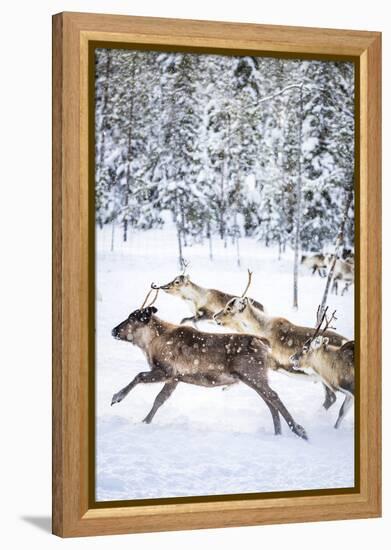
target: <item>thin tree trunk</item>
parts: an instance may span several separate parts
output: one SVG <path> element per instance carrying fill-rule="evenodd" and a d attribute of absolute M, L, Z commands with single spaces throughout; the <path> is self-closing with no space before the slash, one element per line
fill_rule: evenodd
<path fill-rule="evenodd" d="M 179 268 L 182 269 L 184 262 L 183 253 L 182 232 L 182 228 L 180 219 L 181 213 L 181 201 L 178 196 L 178 192 L 176 189 L 175 196 L 175 205 L 173 215 L 177 233 L 178 253 L 178 258 Z"/>
<path fill-rule="evenodd" d="M 182 269 L 184 264 L 183 253 L 182 241 L 181 234 L 181 229 L 180 224 L 176 223 L 177 232 L 178 250 L 179 258 L 178 256 L 179 268 Z"/>
<path fill-rule="evenodd" d="M 222 169 L 221 182 L 221 193 L 220 202 L 219 223 L 219 227 L 220 237 L 223 241 L 225 238 L 225 217 L 226 213 L 225 190 L 225 178 L 226 170 L 225 151 L 224 153 L 224 157 Z"/>
<path fill-rule="evenodd" d="M 233 238 L 234 236 L 234 241 L 236 241 L 237 264 L 239 268 L 241 264 L 240 259 L 240 249 L 239 240 L 240 236 L 239 227 L 237 221 L 237 213 L 235 210 L 234 217 L 234 233 Z"/>
<path fill-rule="evenodd" d="M 126 186 L 124 198 L 124 210 L 123 231 L 123 239 L 125 243 L 127 240 L 128 229 L 127 208 L 129 202 L 131 171 L 130 165 L 131 161 L 132 130 L 133 119 L 134 103 L 134 95 L 132 92 L 130 96 L 129 107 L 129 115 L 127 137 L 127 151 L 128 159 L 126 173 Z M 132 68 L 132 87 L 134 87 L 135 79 L 135 61 L 133 61 Z"/>
<path fill-rule="evenodd" d="M 336 241 L 334 254 L 333 258 L 328 275 L 324 292 L 321 304 L 318 310 L 318 314 L 317 323 L 321 319 L 326 308 L 327 300 L 331 283 L 333 276 L 336 263 L 338 256 L 339 249 L 343 243 L 345 229 L 348 216 L 349 209 L 353 199 L 353 191 L 348 191 L 346 199 L 345 207 L 339 231 L 337 237 Z"/>
<path fill-rule="evenodd" d="M 187 247 L 186 231 L 185 230 L 186 225 L 185 214 L 182 199 L 180 203 L 181 207 L 181 231 L 183 243 L 184 248 L 185 247 Z"/>
<path fill-rule="evenodd" d="M 96 180 L 99 181 L 103 166 L 104 162 L 105 152 L 105 129 L 107 113 L 107 109 L 109 94 L 110 79 L 111 63 L 111 49 L 106 50 L 107 54 L 105 70 L 105 81 L 103 90 L 102 107 L 100 123 L 97 133 L 97 137 L 99 141 L 98 146 L 98 154 L 96 172 Z"/>
<path fill-rule="evenodd" d="M 213 250 L 212 239 L 210 222 L 208 220 L 207 229 L 207 235 L 209 246 L 209 258 L 212 262 L 213 260 Z"/>
<path fill-rule="evenodd" d="M 115 232 L 115 219 L 113 219 L 111 223 L 112 227 L 111 228 L 111 252 L 115 251 L 114 250 Z"/>
<path fill-rule="evenodd" d="M 296 198 L 297 204 L 296 217 L 295 234 L 294 257 L 293 284 L 293 308 L 298 310 L 298 269 L 299 261 L 300 239 L 302 207 L 301 203 L 302 187 L 302 161 L 301 157 L 302 153 L 302 137 L 303 115 L 303 88 L 301 84 L 300 90 L 299 103 L 299 123 L 298 140 L 299 144 L 298 165 L 298 172 L 296 188 Z"/>

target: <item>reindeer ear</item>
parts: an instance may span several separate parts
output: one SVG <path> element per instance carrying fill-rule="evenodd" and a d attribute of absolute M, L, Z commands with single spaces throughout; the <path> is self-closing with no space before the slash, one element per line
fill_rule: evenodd
<path fill-rule="evenodd" d="M 149 307 L 148 307 L 142 310 L 140 310 L 140 313 L 138 317 L 138 320 L 143 323 L 146 324 L 150 321 L 152 314 L 157 312 L 157 309 L 153 306 Z"/>
<path fill-rule="evenodd" d="M 156 307 L 154 306 L 150 306 L 146 308 L 145 312 L 149 318 L 155 313 L 158 311 Z"/>
<path fill-rule="evenodd" d="M 247 306 L 248 304 L 248 298 L 246 297 L 242 298 L 240 298 L 238 302 L 238 310 L 239 312 L 243 312 Z"/>
<path fill-rule="evenodd" d="M 189 275 L 184 275 L 183 277 L 185 285 L 186 284 L 188 284 L 190 279 Z"/>
<path fill-rule="evenodd" d="M 320 349 L 319 348 L 322 344 L 322 337 L 318 336 L 311 342 L 310 346 L 312 350 Z"/>

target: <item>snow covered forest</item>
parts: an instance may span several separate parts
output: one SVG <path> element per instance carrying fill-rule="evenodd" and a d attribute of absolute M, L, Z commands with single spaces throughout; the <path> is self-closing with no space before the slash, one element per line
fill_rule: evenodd
<path fill-rule="evenodd" d="M 96 55 L 96 219 L 100 227 L 110 224 L 112 228 L 112 249 L 119 240 L 127 240 L 131 230 L 163 227 L 169 211 L 176 226 L 179 264 L 184 260 L 186 246 L 207 241 L 212 260 L 215 240 L 231 241 L 237 248 L 236 262 L 240 263 L 240 238 L 252 237 L 268 246 L 276 243 L 281 254 L 290 246 L 299 246 L 302 250 L 321 251 L 335 242 L 347 192 L 353 188 L 354 156 L 354 66 L 347 62 L 293 60 L 259 57 L 239 57 L 197 54 L 98 49 Z M 354 239 L 353 204 L 345 232 L 345 245 L 351 247 Z"/>

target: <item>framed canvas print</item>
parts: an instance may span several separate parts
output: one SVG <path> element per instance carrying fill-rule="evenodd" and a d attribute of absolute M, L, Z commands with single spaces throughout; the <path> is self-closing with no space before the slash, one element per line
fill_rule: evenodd
<path fill-rule="evenodd" d="M 53 292 L 53 532 L 61 537 L 380 516 L 380 54 L 380 33 L 70 13 L 53 17 Z"/>

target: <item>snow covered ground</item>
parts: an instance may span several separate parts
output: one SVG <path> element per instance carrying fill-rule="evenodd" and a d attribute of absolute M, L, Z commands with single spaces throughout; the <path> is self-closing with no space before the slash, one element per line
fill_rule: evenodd
<path fill-rule="evenodd" d="M 111 229 L 97 230 L 97 258 L 96 407 L 97 448 L 96 465 L 96 497 L 98 501 L 257 492 L 346 487 L 354 486 L 354 414 L 353 407 L 338 431 L 332 428 L 343 397 L 327 412 L 322 409 L 323 389 L 319 383 L 305 382 L 274 373 L 270 373 L 270 382 L 297 422 L 304 426 L 309 436 L 309 443 L 299 439 L 291 433 L 284 422 L 282 436 L 275 437 L 269 410 L 259 396 L 248 387 L 238 384 L 225 391 L 220 388 L 204 388 L 181 384 L 158 412 L 151 426 L 141 423 L 163 384 L 139 385 L 120 404 L 110 407 L 111 396 L 148 366 L 142 352 L 130 344 L 114 340 L 110 330 L 141 305 L 151 282 L 166 283 L 178 274 L 176 238 L 173 228 L 130 233 L 128 243 L 120 243 L 119 230 L 114 251 L 110 251 Z M 191 279 L 201 286 L 220 289 L 233 294 L 241 294 L 246 284 L 248 267 L 254 272 L 250 295 L 264 304 L 269 314 L 283 316 L 299 324 L 314 325 L 316 310 L 323 292 L 324 280 L 301 267 L 299 283 L 299 311 L 292 310 L 292 256 L 289 251 L 278 261 L 276 248 L 265 248 L 253 239 L 241 239 L 241 268 L 236 265 L 236 248 L 230 245 L 225 249 L 220 241 L 214 241 L 214 262 L 209 260 L 207 243 L 186 248 L 184 254 L 190 265 L 188 269 Z M 345 296 L 329 297 L 330 310 L 337 309 L 337 331 L 350 338 L 354 338 L 354 287 Z M 180 300 L 162 293 L 156 305 L 162 318 L 174 322 L 189 314 L 189 308 Z M 201 330 L 216 331 L 218 327 L 204 323 Z"/>

